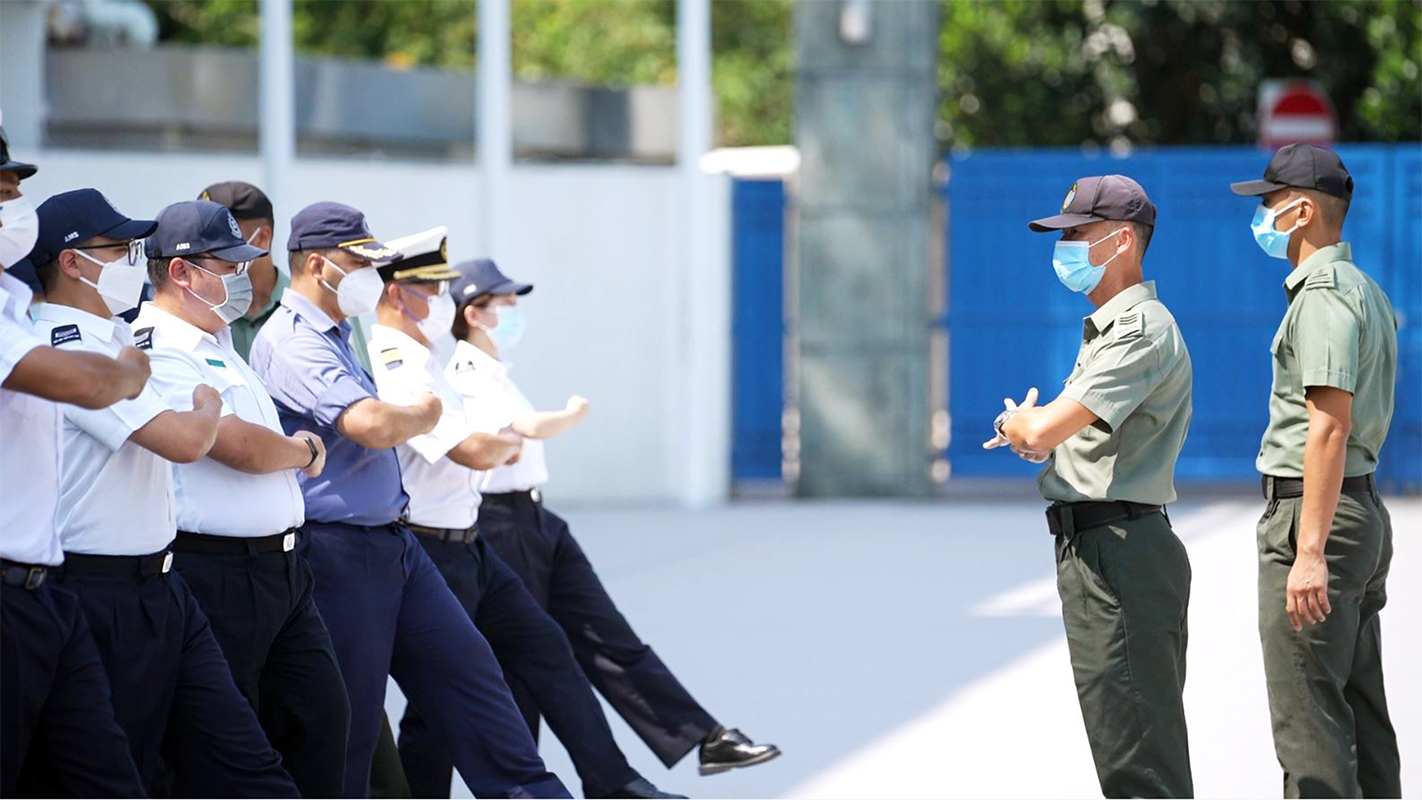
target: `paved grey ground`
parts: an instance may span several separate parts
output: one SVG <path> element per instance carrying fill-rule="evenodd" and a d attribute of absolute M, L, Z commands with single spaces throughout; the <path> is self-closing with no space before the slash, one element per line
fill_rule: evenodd
<path fill-rule="evenodd" d="M 575 532 L 626 615 L 698 698 L 725 723 L 782 746 L 786 756 L 762 767 L 706 778 L 696 776 L 694 755 L 668 773 L 609 709 L 615 733 L 635 766 L 662 787 L 699 797 L 969 797 L 1082 797 L 1098 795 L 1073 691 L 1055 592 L 1052 550 L 1038 501 L 981 497 L 932 502 L 745 502 L 702 513 L 665 509 L 565 509 Z M 1279 777 L 1269 737 L 1254 606 L 1254 526 L 1263 504 L 1245 496 L 1205 504 L 1184 502 L 1171 513 L 1191 553 L 1194 575 L 1187 702 L 1197 791 L 1201 797 L 1279 796 Z M 1422 500 L 1391 499 L 1397 549 L 1383 620 L 1390 700 L 1403 751 L 1405 788 L 1414 797 L 1422 750 L 1422 648 L 1422 544 Z M 576 793 L 579 781 L 556 738 L 544 738 L 544 757 Z M 386 705 L 396 721 L 405 701 L 393 685 Z M 455 796 L 470 796 L 457 780 Z"/>

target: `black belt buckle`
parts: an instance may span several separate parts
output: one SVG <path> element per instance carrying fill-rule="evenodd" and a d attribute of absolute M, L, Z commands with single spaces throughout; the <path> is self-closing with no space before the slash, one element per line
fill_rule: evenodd
<path fill-rule="evenodd" d="M 43 566 L 29 566 L 21 564 L 13 564 L 4 568 L 4 584 L 13 586 L 21 587 L 29 591 L 34 591 L 44 584 L 47 576 L 47 568 Z"/>
<path fill-rule="evenodd" d="M 1050 533 L 1054 536 L 1063 536 L 1065 533 L 1065 527 L 1062 521 L 1062 513 L 1069 511 L 1069 507 L 1062 505 L 1051 505 L 1046 510 L 1046 515 Z"/>

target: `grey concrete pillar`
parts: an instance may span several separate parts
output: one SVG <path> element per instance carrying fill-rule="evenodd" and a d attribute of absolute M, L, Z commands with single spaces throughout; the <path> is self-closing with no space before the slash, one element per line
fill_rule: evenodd
<path fill-rule="evenodd" d="M 841 1 L 796 4 L 797 77 L 796 140 L 802 157 L 797 190 L 793 196 L 792 255 L 794 379 L 792 387 L 798 412 L 799 468 L 797 491 L 804 496 L 922 495 L 930 492 L 930 344 L 932 327 L 929 273 L 943 265 L 930 263 L 931 222 L 938 35 L 938 4 L 929 0 Z"/>

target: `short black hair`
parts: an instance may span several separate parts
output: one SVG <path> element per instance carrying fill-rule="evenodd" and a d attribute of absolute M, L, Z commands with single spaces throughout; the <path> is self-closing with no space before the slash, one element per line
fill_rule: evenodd
<path fill-rule="evenodd" d="M 42 286 L 46 293 L 52 291 L 57 282 L 60 270 L 59 266 L 58 255 L 52 259 L 42 264 L 35 265 L 36 274 Z"/>
<path fill-rule="evenodd" d="M 1132 221 L 1127 223 L 1131 227 L 1133 235 L 1139 243 L 1139 256 L 1143 259 L 1152 237 L 1154 226 L 1139 222 Z"/>
<path fill-rule="evenodd" d="M 1314 202 L 1325 225 L 1332 230 L 1340 232 L 1346 219 L 1351 203 L 1351 197 L 1341 197 L 1318 190 L 1312 189 L 1301 189 L 1300 192 Z"/>
<path fill-rule="evenodd" d="M 168 267 L 173 257 L 155 257 L 147 259 L 147 269 L 149 281 L 156 291 L 164 287 L 169 280 Z"/>

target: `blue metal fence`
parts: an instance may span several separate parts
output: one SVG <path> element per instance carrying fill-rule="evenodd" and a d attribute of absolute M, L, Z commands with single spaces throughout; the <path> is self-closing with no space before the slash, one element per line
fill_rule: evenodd
<path fill-rule="evenodd" d="M 781 477 L 782 412 L 784 401 L 784 302 L 785 188 L 782 180 L 741 180 L 736 180 L 732 186 L 733 266 L 733 404 L 732 476 L 738 481 L 776 480 Z"/>
<path fill-rule="evenodd" d="M 1157 203 L 1160 214 L 1144 267 L 1181 325 L 1195 368 L 1194 421 L 1177 470 L 1181 480 L 1252 480 L 1259 438 L 1267 420 L 1266 401 L 1270 378 L 1269 344 L 1287 303 L 1281 286 L 1289 265 L 1264 255 L 1253 242 L 1248 225 L 1256 200 L 1232 196 L 1228 183 L 1261 175 L 1266 157 L 1254 148 L 1208 148 L 1146 150 L 1126 158 L 1084 155 L 1078 151 L 979 152 L 950 159 L 948 232 L 951 442 L 948 453 L 955 475 L 1028 475 L 1036 469 L 1017 459 L 980 449 L 989 422 L 1001 409 L 1003 396 L 1021 397 L 1027 388 L 1037 385 L 1046 399 L 1054 397 L 1074 360 L 1083 318 L 1091 309 L 1085 299 L 1060 287 L 1049 264 L 1053 236 L 1028 232 L 1026 220 L 1054 213 L 1074 179 L 1084 175 L 1118 172 L 1137 178 Z M 1410 145 L 1344 145 L 1337 148 L 1356 180 L 1355 197 L 1345 230 L 1357 261 L 1388 292 L 1401 320 L 1397 406 L 1378 476 L 1390 490 L 1422 488 L 1422 280 L 1422 146 Z"/>

